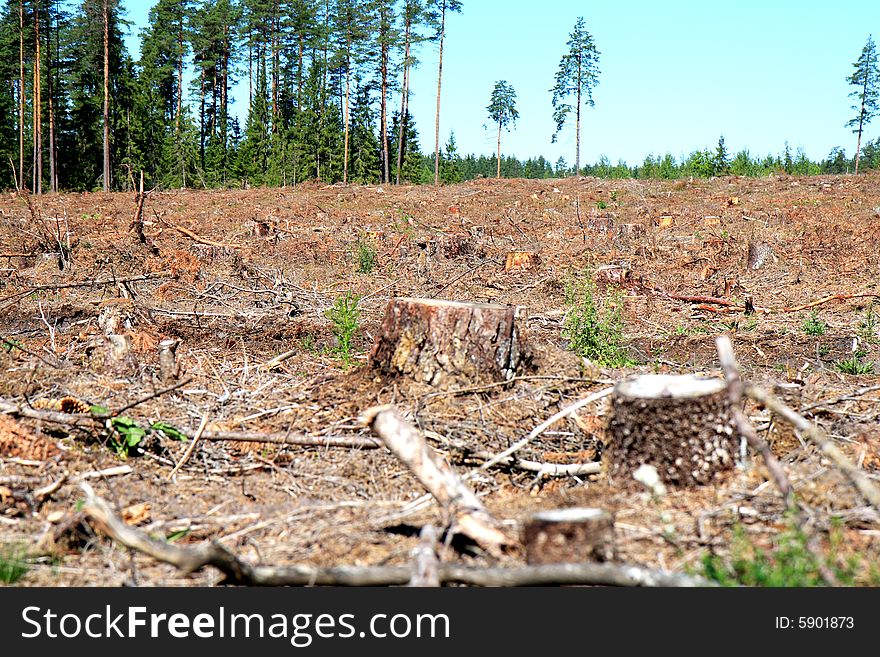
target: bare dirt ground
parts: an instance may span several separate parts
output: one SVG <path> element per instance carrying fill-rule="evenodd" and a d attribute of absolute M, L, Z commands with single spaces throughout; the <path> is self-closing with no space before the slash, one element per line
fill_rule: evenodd
<path fill-rule="evenodd" d="M 144 206 L 144 243 L 131 228 L 134 194 L 51 195 L 27 200 L 7 192 L 0 200 L 0 392 L 0 401 L 20 405 L 69 396 L 115 410 L 162 390 L 155 348 L 161 339 L 176 338 L 186 385 L 134 406 L 124 414 L 144 426 L 160 420 L 193 435 L 205 417 L 208 430 L 368 437 L 357 416 L 376 404 L 395 404 L 464 475 L 475 468 L 449 440 L 479 451 L 499 452 L 565 406 L 633 372 L 719 372 L 714 338 L 729 333 L 746 379 L 774 391 L 826 430 L 851 460 L 880 481 L 880 392 L 862 390 L 880 383 L 877 365 L 872 374 L 845 375 L 834 365 L 860 351 L 863 362 L 880 361 L 880 329 L 870 326 L 869 305 L 880 292 L 880 175 L 661 182 L 595 179 L 483 181 L 441 188 L 302 185 L 297 189 L 151 193 Z M 86 528 L 63 532 L 83 496 L 76 476 L 125 464 L 131 473 L 90 480 L 100 495 L 143 531 L 185 545 L 213 539 L 255 564 L 407 565 L 421 524 L 442 522 L 437 507 L 408 508 L 425 491 L 405 467 L 386 451 L 204 441 L 172 477 L 188 445 L 154 432 L 146 439 L 144 453 L 121 460 L 98 431 L 0 415 L 0 543 L 28 546 L 35 558 L 21 585 L 212 585 L 221 577 L 210 568 L 190 576 L 128 551 Z M 567 506 L 599 506 L 615 512 L 620 561 L 680 572 L 698 568 L 703 553 L 727 553 L 735 525 L 765 548 L 784 530 L 783 503 L 756 458 L 709 487 L 671 491 L 661 499 L 605 476 L 537 480 L 533 473 L 491 468 L 470 482 L 513 536 L 531 512 Z M 438 391 L 416 382 L 379 376 L 367 366 L 367 354 L 389 300 L 397 295 L 523 305 L 533 364 L 509 385 Z M 763 409 L 750 405 L 747 412 L 783 463 L 825 542 L 834 517 L 841 519 L 839 558 L 857 554 L 868 564 L 880 560 L 880 518 L 817 450 Z M 636 368 L 599 371 L 569 353 L 562 335 L 567 279 L 614 264 L 624 285 L 625 334 Z M 573 464 L 601 458 L 606 410 L 595 405 L 554 426 L 521 453 L 523 459 Z M 361 297 L 354 364 L 340 360 L 327 310 L 349 290 Z M 107 369 L 94 347 L 109 317 L 131 338 L 134 356 L 123 371 Z M 507 566 L 524 563 L 524 552 L 515 548 L 499 559 L 445 549 L 444 560 Z M 504 271 L 505 256 L 512 251 L 535 251 L 539 262 L 534 269 Z M 378 255 L 374 271 L 359 273 L 358 245 Z M 812 336 L 802 328 L 813 310 L 828 329 Z M 59 490 L 37 499 L 33 492 L 68 475 Z M 271 371 L 260 366 L 289 349 L 296 352 Z M 730 307 L 673 297 L 724 297 Z M 748 316 L 738 309 L 748 298 L 758 311 Z M 766 252 L 754 268 L 757 244 Z M 870 583 L 867 566 L 857 582 Z"/>

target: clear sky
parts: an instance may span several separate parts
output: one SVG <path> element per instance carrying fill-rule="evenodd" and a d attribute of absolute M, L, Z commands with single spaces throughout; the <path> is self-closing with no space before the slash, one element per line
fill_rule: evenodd
<path fill-rule="evenodd" d="M 441 146 L 454 129 L 460 153 L 494 153 L 496 139 L 485 110 L 495 81 L 504 79 L 516 89 L 520 119 L 503 138 L 502 151 L 522 158 L 543 155 L 553 162 L 560 156 L 574 163 L 574 127 L 565 129 L 555 144 L 550 143 L 554 128 L 549 90 L 575 20 L 582 15 L 600 53 L 600 82 L 594 93 L 595 107 L 584 111 L 581 163 L 593 163 L 604 153 L 614 162 L 640 163 L 648 153 L 681 156 L 700 148 L 713 148 L 722 134 L 731 153 L 747 147 L 754 156 L 781 152 L 787 139 L 793 150 L 801 145 L 812 160 L 823 159 L 834 146 L 843 146 L 850 156 L 855 150 L 855 136 L 844 125 L 854 114 L 846 80 L 870 33 L 880 39 L 880 0 L 739 0 L 719 2 L 693 0 L 592 2 L 572 0 L 463 0 L 463 13 L 450 15 L 444 53 Z M 422 61 L 413 74 L 413 95 L 410 103 L 424 152 L 433 152 L 436 91 L 437 46 L 427 43 L 418 55 Z M 154 0 L 124 0 L 133 34 L 128 43 L 133 55 L 137 54 L 137 34 Z M 865 131 L 868 140 L 880 136 L 880 118 Z M 241 100 L 236 111 L 245 111 Z"/>

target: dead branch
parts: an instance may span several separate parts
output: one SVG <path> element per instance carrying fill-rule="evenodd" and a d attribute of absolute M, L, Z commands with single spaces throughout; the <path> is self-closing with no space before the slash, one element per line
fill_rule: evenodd
<path fill-rule="evenodd" d="M 526 437 L 515 443 L 505 450 L 488 460 L 480 466 L 481 471 L 487 469 L 502 462 L 524 447 L 559 420 L 596 401 L 598 401 L 609 395 L 613 392 L 614 388 L 610 387 L 591 395 L 568 406 L 546 420 L 530 432 Z"/>
<path fill-rule="evenodd" d="M 56 424 L 78 427 L 94 427 L 96 423 L 101 424 L 101 420 L 90 415 L 80 414 L 71 414 L 55 411 L 34 409 L 26 406 L 21 406 L 0 400 L 0 413 L 14 417 L 40 420 Z"/>
<path fill-rule="evenodd" d="M 218 242 L 205 238 L 201 237 L 193 232 L 183 227 L 170 222 L 170 226 L 194 241 L 198 243 L 219 248 L 243 248 L 239 245 Z"/>
<path fill-rule="evenodd" d="M 171 471 L 168 476 L 168 479 L 172 479 L 173 477 L 187 461 L 191 456 L 194 451 L 196 445 L 199 441 L 203 434 L 208 421 L 209 416 L 206 412 L 203 416 L 199 426 L 184 454 Z"/>
<path fill-rule="evenodd" d="M 816 307 L 835 300 L 847 300 L 857 298 L 880 298 L 880 294 L 872 293 L 855 293 L 853 294 L 838 294 L 830 295 L 818 300 L 798 306 L 784 308 L 775 312 L 796 312 Z"/>
<path fill-rule="evenodd" d="M 795 427 L 805 439 L 815 444 L 835 465 L 849 480 L 867 502 L 880 512 L 880 490 L 861 469 L 852 464 L 839 448 L 827 436 L 823 430 L 813 424 L 768 392 L 758 387 L 749 385 L 745 390 L 746 395 Z"/>
<path fill-rule="evenodd" d="M 412 577 L 408 583 L 409 587 L 440 587 L 440 579 L 439 574 L 440 562 L 438 558 L 436 549 L 439 538 L 439 533 L 435 525 L 424 525 L 421 531 L 419 544 L 413 551 Z"/>
<path fill-rule="evenodd" d="M 301 565 L 283 567 L 251 566 L 216 542 L 205 543 L 191 547 L 183 547 L 152 539 L 142 531 L 126 525 L 94 491 L 88 484 L 82 484 L 87 497 L 84 511 L 98 529 L 120 544 L 143 553 L 159 561 L 173 565 L 185 573 L 191 573 L 208 566 L 214 566 L 226 576 L 224 583 L 255 586 L 404 586 L 412 580 L 411 566 L 367 567 L 346 566 L 325 568 Z M 576 564 L 553 564 L 530 567 L 508 568 L 480 568 L 449 565 L 439 565 L 437 573 L 438 583 L 483 586 L 587 585 L 665 587 L 698 587 L 715 585 L 705 579 L 628 565 L 580 563 Z"/>
<path fill-rule="evenodd" d="M 150 273 L 132 277 L 124 278 L 114 278 L 68 283 L 52 283 L 32 286 L 20 292 L 14 293 L 0 299 L 1 303 L 25 296 L 34 292 L 46 290 L 53 290 L 110 285 L 116 285 L 122 283 L 127 283 L 158 279 L 170 276 L 170 272 L 164 271 L 165 272 Z"/>
<path fill-rule="evenodd" d="M 328 448 L 332 447 L 358 449 L 377 449 L 382 447 L 382 443 L 372 438 L 361 438 L 349 436 L 316 436 L 292 434 L 268 434 L 249 432 L 219 432 L 205 431 L 201 440 L 218 442 L 225 441 L 250 442 Z"/>
<path fill-rule="evenodd" d="M 392 407 L 381 406 L 368 409 L 362 415 L 363 422 L 380 437 L 391 452 L 406 465 L 427 490 L 455 520 L 455 529 L 469 537 L 492 554 L 500 554 L 501 547 L 511 544 L 511 540 L 497 529 L 497 523 L 479 499 L 463 482 L 453 469 L 429 447 L 423 436 Z"/>
<path fill-rule="evenodd" d="M 822 400 L 800 408 L 798 413 L 804 413 L 821 407 L 834 405 L 844 401 L 850 401 L 867 394 L 880 390 L 880 385 L 872 385 L 828 399 Z"/>
<path fill-rule="evenodd" d="M 726 336 L 720 336 L 715 340 L 720 362 L 724 372 L 728 388 L 728 394 L 731 402 L 733 418 L 741 435 L 745 438 L 751 448 L 761 455 L 774 483 L 784 497 L 787 506 L 792 507 L 794 503 L 793 495 L 794 491 L 781 465 L 772 452 L 767 442 L 761 439 L 743 411 L 742 407 L 745 389 L 738 369 L 730 339 Z"/>

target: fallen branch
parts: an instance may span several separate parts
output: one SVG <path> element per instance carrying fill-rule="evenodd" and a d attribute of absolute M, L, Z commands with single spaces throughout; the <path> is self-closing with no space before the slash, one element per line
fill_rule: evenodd
<path fill-rule="evenodd" d="M 866 394 L 880 390 L 880 385 L 872 385 L 832 398 L 819 401 L 799 409 L 799 413 L 804 413 L 821 407 L 834 405 L 844 401 L 851 401 Z"/>
<path fill-rule="evenodd" d="M 724 372 L 731 404 L 733 419 L 740 433 L 746 440 L 751 448 L 761 455 L 774 483 L 782 495 L 788 507 L 793 507 L 795 504 L 793 496 L 794 490 L 781 465 L 772 452 L 767 442 L 761 439 L 742 409 L 745 388 L 741 378 L 729 336 L 720 336 L 715 340 L 720 362 Z"/>
<path fill-rule="evenodd" d="M 208 414 L 204 414 L 197 430 L 184 454 L 171 471 L 168 476 L 168 479 L 172 479 L 174 476 L 188 460 L 194 451 L 196 445 L 202 436 L 209 418 Z"/>
<path fill-rule="evenodd" d="M 484 470 L 500 463 L 527 445 L 556 422 L 575 412 L 583 407 L 600 400 L 609 395 L 613 392 L 613 387 L 609 387 L 576 402 L 566 407 L 540 424 L 525 437 L 512 445 L 502 452 L 493 457 L 480 466 L 480 470 Z"/>
<path fill-rule="evenodd" d="M 409 587 L 440 587 L 439 569 L 441 564 L 438 558 L 436 549 L 439 538 L 439 533 L 435 525 L 424 525 L 420 533 L 420 542 L 413 552 L 412 576 L 408 583 Z"/>
<path fill-rule="evenodd" d="M 847 300 L 857 298 L 866 298 L 870 297 L 875 298 L 880 298 L 880 294 L 872 293 L 856 293 L 852 294 L 834 294 L 812 302 L 798 306 L 792 307 L 788 307 L 776 312 L 796 312 L 816 307 L 835 300 Z"/>
<path fill-rule="evenodd" d="M 317 447 L 331 447 L 361 449 L 377 449 L 382 447 L 382 443 L 372 438 L 364 438 L 345 436 L 319 436 L 257 433 L 251 432 L 219 432 L 205 431 L 201 440 L 218 442 L 227 441 L 248 442 Z"/>
<path fill-rule="evenodd" d="M 171 273 L 166 271 L 125 278 L 114 278 L 68 283 L 56 283 L 44 284 L 30 287 L 26 290 L 9 295 L 0 299 L 1 303 L 39 291 L 101 286 L 144 281 L 168 277 Z"/>
<path fill-rule="evenodd" d="M 224 583 L 254 586 L 403 586 L 411 581 L 413 573 L 411 566 L 365 567 L 346 566 L 325 568 L 303 565 L 281 567 L 251 566 L 216 542 L 206 543 L 191 547 L 178 546 L 153 539 L 142 531 L 126 525 L 94 491 L 88 484 L 82 484 L 86 497 L 84 511 L 100 531 L 119 543 L 190 574 L 210 565 L 221 571 L 226 577 Z M 586 585 L 664 587 L 692 587 L 715 586 L 703 578 L 646 569 L 638 566 L 609 564 L 580 563 L 576 564 L 554 564 L 513 568 L 481 568 L 439 564 L 437 571 L 438 584 L 460 584 L 498 587 L 552 585 Z"/>
<path fill-rule="evenodd" d="M 805 439 L 815 444 L 835 465 L 849 480 L 867 502 L 880 512 L 880 490 L 862 470 L 854 465 L 821 429 L 807 420 L 767 391 L 755 386 L 747 386 L 745 390 L 746 395 L 795 427 Z"/>
<path fill-rule="evenodd" d="M 751 447 L 760 453 L 775 484 L 782 494 L 787 507 L 793 512 L 794 519 L 800 530 L 807 538 L 806 548 L 814 555 L 820 575 L 829 586 L 840 586 L 838 578 L 825 562 L 818 535 L 810 527 L 810 519 L 806 510 L 796 499 L 794 489 L 784 472 L 783 468 L 770 449 L 769 445 L 758 437 L 754 428 L 741 408 L 744 397 L 749 391 L 742 382 L 735 359 L 731 342 L 727 336 L 720 336 L 716 341 L 719 358 L 728 383 L 728 391 L 731 402 L 733 418 L 741 435 L 745 437 Z"/>
<path fill-rule="evenodd" d="M 497 523 L 479 499 L 464 483 L 454 470 L 428 446 L 423 436 L 392 407 L 382 406 L 368 409 L 362 415 L 362 420 L 385 444 L 396 457 L 407 466 L 429 493 L 436 499 L 455 522 L 454 530 L 466 535 L 492 554 L 499 555 L 502 547 L 510 544 L 511 540 L 496 527 Z"/>
<path fill-rule="evenodd" d="M 219 248 L 233 248 L 235 249 L 242 248 L 241 245 L 230 244 L 217 242 L 206 238 L 201 237 L 193 232 L 179 225 L 171 223 L 171 227 L 198 243 Z"/>

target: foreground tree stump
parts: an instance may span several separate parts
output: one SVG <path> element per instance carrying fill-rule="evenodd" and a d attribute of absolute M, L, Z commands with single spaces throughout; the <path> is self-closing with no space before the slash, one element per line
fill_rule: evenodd
<path fill-rule="evenodd" d="M 568 508 L 535 513 L 525 524 L 523 530 L 523 543 L 525 547 L 527 563 L 532 564 L 601 562 L 613 560 L 615 551 L 614 532 L 614 520 L 612 514 L 602 509 L 594 508 Z"/>
<path fill-rule="evenodd" d="M 684 486 L 702 485 L 711 482 L 717 473 L 733 468 L 739 447 L 739 435 L 734 427 L 726 385 L 723 380 L 686 375 L 643 375 L 619 382 L 612 396 L 612 412 L 609 428 L 611 441 L 606 451 L 610 475 L 620 477 L 622 483 L 632 479 L 633 473 L 643 464 L 654 466 L 665 484 Z"/>
<path fill-rule="evenodd" d="M 438 387 L 507 381 L 516 375 L 524 360 L 525 343 L 517 324 L 517 308 L 500 305 L 398 297 L 390 302 L 370 355 L 370 364 L 386 374 L 406 376 Z"/>

